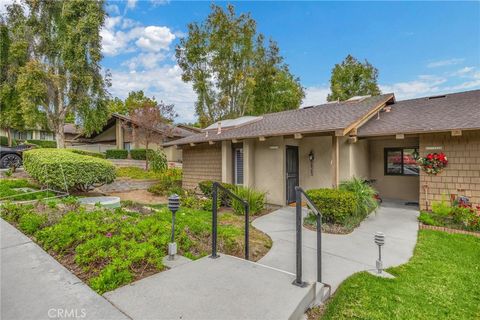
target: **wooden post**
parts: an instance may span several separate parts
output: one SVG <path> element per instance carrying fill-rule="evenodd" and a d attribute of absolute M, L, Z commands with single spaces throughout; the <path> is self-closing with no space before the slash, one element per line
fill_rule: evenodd
<path fill-rule="evenodd" d="M 332 186 L 333 188 L 337 188 L 339 184 L 339 148 L 338 137 L 334 135 L 333 137 L 332 135 L 332 149 L 331 147 L 332 152 L 331 156 L 332 170 Z"/>

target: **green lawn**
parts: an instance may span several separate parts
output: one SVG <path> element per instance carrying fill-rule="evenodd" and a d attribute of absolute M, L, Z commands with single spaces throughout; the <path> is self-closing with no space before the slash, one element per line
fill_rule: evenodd
<path fill-rule="evenodd" d="M 31 183 L 25 179 L 2 179 L 0 182 L 0 199 L 3 199 L 11 201 L 22 201 L 42 199 L 56 195 L 52 192 L 42 191 L 43 192 L 30 193 L 34 191 L 30 191 L 14 190 L 20 188 L 29 188 L 33 189 L 38 190 L 38 186 Z"/>
<path fill-rule="evenodd" d="M 353 275 L 342 284 L 328 304 L 321 320 L 330 319 L 480 319 L 480 238 L 465 235 L 449 234 L 443 232 L 427 230 L 420 230 L 414 256 L 408 263 L 401 266 L 388 269 L 391 274 L 395 275 L 397 279 L 388 279 L 378 278 L 364 272 Z"/>

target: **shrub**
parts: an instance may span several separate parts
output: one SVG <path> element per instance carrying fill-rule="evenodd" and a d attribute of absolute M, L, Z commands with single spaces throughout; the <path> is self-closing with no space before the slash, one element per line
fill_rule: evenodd
<path fill-rule="evenodd" d="M 139 160 L 146 160 L 147 149 L 131 149 L 130 151 L 130 155 L 132 159 Z"/>
<path fill-rule="evenodd" d="M 56 141 L 48 140 L 26 140 L 27 143 L 36 145 L 37 146 L 41 148 L 57 148 L 57 144 Z"/>
<path fill-rule="evenodd" d="M 166 155 L 164 151 L 162 150 L 152 150 L 150 149 L 146 151 L 146 157 L 148 158 L 149 166 L 150 164 L 150 169 L 155 172 L 164 172 L 168 167 L 168 163 Z"/>
<path fill-rule="evenodd" d="M 321 212 L 322 215 L 325 222 L 343 224 L 348 224 L 350 218 L 356 214 L 357 206 L 357 196 L 353 192 L 345 190 L 335 189 L 326 189 L 313 189 L 306 192 L 309 197 Z"/>
<path fill-rule="evenodd" d="M 77 149 L 66 149 L 74 153 L 82 155 L 90 156 L 99 158 L 104 159 L 106 158 L 105 154 L 102 153 L 89 151 Z"/>
<path fill-rule="evenodd" d="M 118 149 L 108 149 L 110 150 L 106 150 L 106 158 L 111 159 L 127 159 L 128 155 L 128 150 Z"/>
<path fill-rule="evenodd" d="M 418 220 L 424 224 L 429 225 L 436 226 L 441 224 L 439 223 L 427 212 L 422 211 L 419 216 L 418 219 Z"/>
<path fill-rule="evenodd" d="M 356 204 L 356 213 L 360 215 L 363 218 L 378 207 L 378 202 L 375 198 L 376 191 L 363 180 L 354 177 L 350 180 L 344 181 L 339 186 L 340 190 L 344 190 L 349 191 L 354 193 L 357 199 Z"/>
<path fill-rule="evenodd" d="M 452 212 L 453 209 L 452 208 L 450 204 L 447 201 L 441 201 L 432 203 L 432 212 L 438 215 L 443 216 L 449 216 Z"/>
<path fill-rule="evenodd" d="M 8 137 L 4 136 L 0 136 L 0 146 L 8 146 Z M 12 146 L 17 146 L 17 142 L 16 140 L 12 138 Z"/>
<path fill-rule="evenodd" d="M 20 229 L 26 233 L 27 234 L 32 235 L 43 226 L 47 222 L 47 218 L 45 215 L 41 215 L 33 213 L 28 213 L 21 216 L 18 221 Z"/>
<path fill-rule="evenodd" d="M 452 209 L 451 215 L 452 215 L 454 221 L 461 224 L 465 229 L 475 231 L 480 231 L 480 209 L 479 212 L 469 206 L 457 206 Z"/>
<path fill-rule="evenodd" d="M 100 159 L 93 157 L 76 154 L 64 149 L 38 149 L 27 151 L 23 153 L 24 168 L 30 175 L 33 178 L 43 185 L 60 190 L 73 190 L 88 191 L 93 187 L 113 182 L 115 178 L 115 166 L 106 160 Z"/>
<path fill-rule="evenodd" d="M 207 180 L 199 182 L 198 186 L 201 191 L 206 197 L 210 198 L 212 197 L 213 189 L 213 181 L 209 180 Z M 220 201 L 222 206 L 230 206 L 232 200 L 230 196 L 226 193 L 221 190 L 220 189 L 219 195 Z M 229 190 L 233 192 L 235 192 L 236 186 L 232 184 L 226 183 L 221 183 L 222 186 Z"/>
<path fill-rule="evenodd" d="M 242 199 L 244 199 L 248 202 L 250 214 L 255 215 L 261 212 L 265 207 L 265 193 L 256 190 L 252 188 L 241 186 L 237 186 L 233 191 L 236 195 Z M 236 214 L 244 214 L 244 205 L 234 198 L 231 203 L 233 209 Z"/>

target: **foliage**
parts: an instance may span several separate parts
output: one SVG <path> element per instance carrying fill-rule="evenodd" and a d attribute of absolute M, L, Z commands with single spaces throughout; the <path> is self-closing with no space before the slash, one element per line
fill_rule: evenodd
<path fill-rule="evenodd" d="M 106 157 L 106 155 L 102 153 L 89 151 L 78 149 L 68 149 L 68 151 L 78 154 L 82 155 L 95 157 L 103 159 L 107 158 Z"/>
<path fill-rule="evenodd" d="M 212 197 L 213 187 L 213 181 L 209 180 L 205 180 L 198 183 L 198 186 L 200 190 L 206 197 L 210 198 Z M 219 195 L 220 201 L 222 206 L 230 206 L 231 204 L 231 196 L 219 189 Z M 231 191 L 234 192 L 236 186 L 232 184 L 226 183 L 221 183 L 222 186 Z"/>
<path fill-rule="evenodd" d="M 115 178 L 115 166 L 106 160 L 84 155 L 76 154 L 64 149 L 37 149 L 27 151 L 23 153 L 23 161 L 25 170 L 36 180 L 41 184 L 60 190 L 74 190 L 89 191 L 92 187 L 113 182 Z"/>
<path fill-rule="evenodd" d="M 376 191 L 363 180 L 353 177 L 352 179 L 344 181 L 340 184 L 339 189 L 349 191 L 354 193 L 357 199 L 356 204 L 357 204 L 356 213 L 362 217 L 362 219 L 365 217 L 378 207 L 378 202 L 375 197 Z"/>
<path fill-rule="evenodd" d="M 248 187 L 241 186 L 237 186 L 233 191 L 236 195 L 242 199 L 244 199 L 248 202 L 249 206 L 249 210 L 251 215 L 255 215 L 260 213 L 264 210 L 265 206 L 265 193 Z M 236 214 L 241 214 L 241 215 L 245 214 L 243 204 L 236 199 L 232 199 L 231 205 L 233 209 Z"/>
<path fill-rule="evenodd" d="M 473 231 L 480 231 L 480 205 L 475 208 L 467 205 L 449 206 L 446 203 L 441 205 L 432 205 L 432 212 L 422 211 L 418 218 L 419 221 L 427 225 L 440 226 L 446 227 L 454 229 Z"/>
<path fill-rule="evenodd" d="M 188 37 L 181 39 L 179 44 L 176 48 L 176 56 L 178 64 L 182 70 L 182 79 L 187 82 L 192 82 L 193 88 L 197 95 L 197 99 L 195 107 L 201 125 L 205 126 L 221 119 L 288 109 L 294 109 L 298 108 L 304 95 L 303 89 L 300 84 L 298 79 L 291 75 L 279 52 L 278 45 L 270 39 L 269 46 L 265 48 L 263 35 L 258 33 L 256 29 L 256 23 L 249 14 L 236 14 L 233 5 L 227 5 L 226 11 L 220 6 L 212 5 L 210 14 L 203 23 L 192 23 L 188 25 Z"/>
<path fill-rule="evenodd" d="M 369 95 L 373 96 L 378 95 L 381 93 L 377 83 L 378 74 L 378 70 L 367 61 L 363 63 L 357 60 L 354 56 L 348 55 L 340 64 L 336 64 L 333 69 L 330 81 L 330 89 L 331 93 L 327 96 L 327 101 L 345 101 L 352 97 Z"/>
<path fill-rule="evenodd" d="M 160 172 L 164 172 L 168 167 L 168 163 L 166 155 L 164 151 L 162 150 L 154 150 L 148 149 L 146 153 L 146 157 L 150 164 L 150 166 L 151 170 L 158 173 Z"/>
<path fill-rule="evenodd" d="M 120 98 L 116 97 L 112 98 L 114 99 L 109 99 L 107 102 L 107 106 L 109 114 L 117 113 L 118 114 L 124 115 L 128 115 L 128 110 L 125 106 L 125 104 Z"/>
<path fill-rule="evenodd" d="M 354 192 L 345 190 L 323 188 L 325 189 L 313 189 L 306 192 L 309 197 L 321 212 L 324 222 L 339 224 L 347 224 L 352 217 L 356 216 L 358 206 L 357 202 L 358 202 L 356 194 Z"/>
<path fill-rule="evenodd" d="M 443 216 L 449 216 L 452 212 L 453 209 L 449 202 L 443 200 L 441 201 L 432 203 L 432 212 L 438 215 Z"/>
<path fill-rule="evenodd" d="M 18 220 L 19 226 L 19 228 L 27 234 L 32 235 L 43 226 L 44 226 L 47 221 L 47 217 L 45 215 L 41 215 L 33 213 L 29 213 L 22 215 L 22 217 Z"/>
<path fill-rule="evenodd" d="M 110 150 L 106 150 L 106 158 L 109 159 L 127 159 L 128 155 L 128 150 L 120 149 L 108 149 Z"/>
<path fill-rule="evenodd" d="M 8 137 L 4 136 L 0 136 L 0 146 L 8 146 Z M 16 146 L 17 145 L 17 141 L 14 139 L 12 139 L 12 146 Z M 3 116 L 3 109 L 2 111 L 2 118 Z"/>
<path fill-rule="evenodd" d="M 33 127 L 42 121 L 47 123 L 49 128 L 55 133 L 58 148 L 65 148 L 64 128 L 67 118 L 73 115 L 80 120 L 86 135 L 98 130 L 105 124 L 108 115 L 106 103 L 106 81 L 101 73 L 100 61 L 102 57 L 100 31 L 104 24 L 105 14 L 103 1 L 27 1 L 20 7 L 16 20 L 26 37 L 12 38 L 12 46 L 23 46 L 28 60 L 18 70 L 18 77 L 14 87 L 18 92 L 20 109 L 26 125 Z M 6 19 L 13 19 L 13 15 L 9 12 Z"/>
<path fill-rule="evenodd" d="M 160 181 L 156 184 L 149 187 L 148 191 L 156 195 L 167 195 L 175 193 L 182 195 L 183 193 L 181 186 L 182 186 L 181 173 L 179 174 L 177 170 L 168 169 L 164 174 L 160 175 Z"/>
<path fill-rule="evenodd" d="M 418 162 L 420 166 L 423 171 L 430 175 L 436 175 L 442 171 L 443 171 L 446 166 L 448 165 L 448 161 L 447 158 L 443 152 L 439 153 L 431 153 L 419 159 Z"/>
<path fill-rule="evenodd" d="M 31 183 L 25 179 L 2 179 L 0 182 L 0 199 L 7 197 L 8 200 L 13 201 L 24 201 L 42 199 L 49 197 L 54 196 L 54 193 L 45 191 L 42 191 L 34 193 L 29 193 L 33 191 L 28 191 L 14 190 L 20 188 L 28 188 L 38 190 L 38 186 Z"/>
<path fill-rule="evenodd" d="M 453 234 L 429 230 L 420 230 L 418 239 L 413 258 L 406 264 L 385 270 L 395 276 L 393 280 L 373 276 L 365 272 L 355 274 L 342 283 L 326 306 L 326 310 L 321 319 L 325 320 L 358 319 L 477 319 L 480 312 L 480 306 L 477 301 L 480 294 L 480 277 L 478 277 L 478 261 L 480 261 L 480 238 L 465 235 Z"/>
<path fill-rule="evenodd" d="M 147 149 L 141 148 L 137 149 L 131 149 L 130 151 L 130 155 L 132 159 L 137 160 L 146 160 L 146 157 Z"/>
<path fill-rule="evenodd" d="M 461 224 L 465 230 L 469 230 L 476 231 L 480 231 L 480 206 L 477 206 L 475 209 L 470 206 L 465 206 L 461 205 L 463 206 L 458 206 L 453 208 L 451 215 L 452 215 L 454 221 Z"/>
<path fill-rule="evenodd" d="M 29 144 L 32 144 L 39 147 L 44 148 L 56 148 L 57 146 L 57 145 L 56 141 L 42 140 L 29 140 L 25 141 Z"/>

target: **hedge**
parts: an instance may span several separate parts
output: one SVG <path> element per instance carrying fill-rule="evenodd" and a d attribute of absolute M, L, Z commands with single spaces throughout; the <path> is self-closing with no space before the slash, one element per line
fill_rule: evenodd
<path fill-rule="evenodd" d="M 27 143 L 34 144 L 42 148 L 57 148 L 57 144 L 56 141 L 46 140 L 26 140 Z"/>
<path fill-rule="evenodd" d="M 138 149 L 131 149 L 130 152 L 131 158 L 137 160 L 146 160 L 147 149 L 140 148 Z"/>
<path fill-rule="evenodd" d="M 82 155 L 90 156 L 99 158 L 104 159 L 106 158 L 105 154 L 97 152 L 88 151 L 79 149 L 66 149 L 74 153 Z"/>
<path fill-rule="evenodd" d="M 36 180 L 41 184 L 50 188 L 61 190 L 65 190 L 65 186 L 69 191 L 73 190 L 87 191 L 94 187 L 113 182 L 116 176 L 115 166 L 108 161 L 94 157 L 77 154 L 65 149 L 35 149 L 23 152 L 23 160 L 24 168 L 32 178 Z"/>
<path fill-rule="evenodd" d="M 118 149 L 111 149 L 106 151 L 106 158 L 111 159 L 127 159 L 128 155 L 128 150 Z"/>
<path fill-rule="evenodd" d="M 350 191 L 334 189 L 328 189 L 313 189 L 306 192 L 310 199 L 311 199 L 321 212 L 324 220 L 324 222 L 342 224 L 347 223 L 350 218 L 356 214 L 357 200 L 356 194 Z"/>
<path fill-rule="evenodd" d="M 0 136 L 0 146 L 8 146 L 8 137 L 4 136 Z M 16 146 L 17 145 L 17 141 L 14 139 L 12 139 L 12 146 Z"/>

